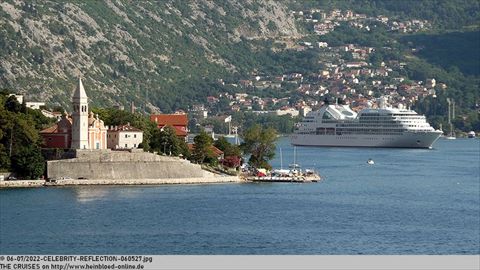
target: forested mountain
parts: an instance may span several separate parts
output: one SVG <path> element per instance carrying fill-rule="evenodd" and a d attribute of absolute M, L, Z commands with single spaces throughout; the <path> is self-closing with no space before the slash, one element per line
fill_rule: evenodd
<path fill-rule="evenodd" d="M 161 1 L 23 1 L 13 0 L 0 2 L 0 87 L 27 94 L 32 99 L 50 101 L 63 104 L 69 99 L 77 76 L 83 76 L 87 88 L 95 105 L 134 102 L 142 105 L 146 99 L 150 107 L 157 107 L 166 111 L 183 106 L 216 90 L 210 87 L 210 82 L 239 73 L 245 73 L 262 65 L 255 58 L 256 51 L 264 50 L 267 40 L 285 37 L 298 38 L 300 34 L 291 15 L 284 4 L 277 1 L 237 1 L 233 0 L 215 1 L 185 1 L 181 0 Z"/>
<path fill-rule="evenodd" d="M 315 51 L 291 49 L 294 45 L 306 40 L 327 41 L 334 46 L 347 42 L 380 47 L 373 56 L 381 60 L 397 58 L 412 63 L 407 70 L 416 79 L 443 74 L 459 87 L 451 94 L 456 95 L 466 89 L 471 100 L 466 106 L 472 107 L 478 97 L 478 85 L 474 88 L 465 81 L 478 82 L 478 50 L 472 50 L 478 43 L 478 30 L 470 33 L 437 37 L 447 31 L 461 31 L 479 29 L 479 1 L 461 0 L 413 0 L 397 1 L 379 0 L 309 1 L 233 0 L 211 1 L 207 0 L 129 1 L 112 0 L 98 1 L 35 1 L 5 0 L 0 3 L 0 88 L 27 95 L 29 101 L 48 101 L 50 105 L 67 105 L 77 76 L 82 76 L 88 93 L 96 106 L 127 105 L 132 101 L 146 111 L 157 110 L 168 112 L 178 109 L 186 109 L 195 102 L 204 102 L 207 96 L 232 90 L 218 83 L 219 78 L 227 82 L 236 82 L 253 74 L 277 75 L 287 72 L 313 73 L 322 67 L 319 63 L 324 55 Z M 353 11 L 371 16 L 386 15 L 398 18 L 428 20 L 432 25 L 428 32 L 412 34 L 398 34 L 379 29 L 369 32 L 354 30 L 341 24 L 336 31 L 321 37 L 312 35 L 310 27 L 294 16 L 293 11 L 314 9 L 332 10 L 336 8 Z M 450 50 L 474 53 L 471 57 L 467 55 L 447 61 L 452 54 L 438 46 L 441 42 L 457 44 L 461 47 L 447 46 Z M 407 58 L 405 51 L 419 46 L 427 49 Z M 388 45 L 394 50 L 387 51 L 380 49 Z M 461 40 L 466 38 L 470 41 L 464 44 Z"/>

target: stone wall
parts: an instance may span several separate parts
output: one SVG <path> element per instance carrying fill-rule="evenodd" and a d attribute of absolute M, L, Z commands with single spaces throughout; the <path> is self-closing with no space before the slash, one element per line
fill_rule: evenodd
<path fill-rule="evenodd" d="M 97 150 L 76 150 L 76 158 L 60 160 L 47 161 L 47 174 L 48 178 L 55 179 L 69 178 L 76 179 L 82 178 L 89 179 L 123 179 L 127 180 L 136 179 L 158 179 L 181 178 L 196 178 L 211 177 L 215 175 L 202 169 L 199 164 L 193 164 L 186 160 L 175 157 L 161 156 L 156 154 L 145 152 L 141 150 L 125 151 Z"/>
<path fill-rule="evenodd" d="M 45 183 L 45 181 L 43 180 L 14 180 L 12 181 L 0 181 L 0 188 L 9 188 L 28 187 L 42 187 Z"/>
<path fill-rule="evenodd" d="M 243 182 L 238 176 L 220 176 L 216 175 L 211 177 L 191 178 L 180 178 L 158 179 L 134 179 L 126 180 L 106 179 L 80 180 L 76 179 L 68 180 L 58 180 L 54 182 L 47 182 L 43 180 L 26 180 L 4 181 L 0 181 L 0 189 L 5 188 L 19 188 L 42 187 L 68 186 L 91 185 L 152 185 L 175 184 L 201 184 L 222 183 Z"/>
<path fill-rule="evenodd" d="M 67 186 L 90 185 L 151 185 L 174 184 L 196 184 L 219 183 L 224 183 L 241 182 L 240 178 L 236 176 L 210 176 L 212 177 L 190 178 L 180 178 L 158 179 L 146 179 L 118 180 L 120 179 L 114 180 L 99 179 L 91 180 L 58 180 L 54 183 L 47 182 L 45 186 Z"/>

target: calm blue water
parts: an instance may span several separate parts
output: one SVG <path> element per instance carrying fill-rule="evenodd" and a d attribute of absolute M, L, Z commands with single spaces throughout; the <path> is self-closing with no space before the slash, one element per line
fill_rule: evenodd
<path fill-rule="evenodd" d="M 317 168 L 325 178 L 324 182 L 308 184 L 239 184 L 146 186 L 126 187 L 121 186 L 25 189 L 0 190 L 0 254 L 23 253 L 51 253 L 176 254 L 480 254 L 480 205 L 479 162 L 480 140 L 437 141 L 433 150 L 348 148 L 297 148 L 297 162 L 304 166 Z M 284 164 L 293 163 L 293 150 L 286 139 L 281 139 L 278 146 L 282 148 Z M 369 157 L 377 163 L 372 167 L 365 164 Z M 280 166 L 278 158 L 273 164 Z"/>

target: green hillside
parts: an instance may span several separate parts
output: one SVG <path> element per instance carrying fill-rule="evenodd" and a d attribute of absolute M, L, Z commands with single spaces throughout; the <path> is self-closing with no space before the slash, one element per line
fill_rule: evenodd
<path fill-rule="evenodd" d="M 435 1 L 431 0 L 415 1 L 346 0 L 342 1 L 269 1 L 265 0 L 237 1 L 233 0 L 211 1 L 204 0 L 192 1 L 174 0 L 153 2 L 147 1 L 20 1 L 8 0 L 0 2 L 0 89 L 25 94 L 31 101 L 46 101 L 51 105 L 68 106 L 72 90 L 78 76 L 83 76 L 85 86 L 94 106 L 128 105 L 133 101 L 141 110 L 170 112 L 177 109 L 186 109 L 194 103 L 204 103 L 207 96 L 236 91 L 227 85 L 257 74 L 276 76 L 291 72 L 298 72 L 309 75 L 323 68 L 321 61 L 331 57 L 317 50 L 297 50 L 295 46 L 304 41 L 326 41 L 332 46 L 351 43 L 378 48 L 369 60 L 376 65 L 383 60 L 396 60 L 409 62 L 404 75 L 412 79 L 424 79 L 427 75 L 451 82 L 448 94 L 464 101 L 465 109 L 472 110 L 478 100 L 478 55 L 478 32 L 443 32 L 452 29 L 463 31 L 479 25 L 479 2 L 464 0 Z M 377 27 L 368 32 L 352 28 L 343 22 L 335 31 L 323 36 L 313 35 L 312 26 L 301 21 L 292 12 L 311 8 L 329 10 L 336 8 L 364 13 L 369 16 L 388 15 L 392 18 L 428 20 L 433 26 L 421 33 L 409 34 L 392 33 L 383 27 Z M 410 50 L 416 47 L 424 47 L 417 53 L 412 54 Z M 279 96 L 289 96 L 287 92 L 277 91 Z M 228 84 L 222 85 L 220 79 Z"/>
<path fill-rule="evenodd" d="M 74 77 L 81 75 L 85 78 L 85 85 L 95 105 L 111 105 L 133 101 L 137 104 L 144 104 L 148 108 L 159 108 L 164 111 L 185 107 L 194 100 L 198 100 L 218 91 L 214 83 L 218 79 L 245 75 L 252 70 L 262 66 L 262 57 L 272 58 L 263 52 L 268 44 L 263 41 L 274 38 L 294 38 L 300 36 L 293 19 L 282 4 L 277 2 L 253 1 L 249 4 L 232 1 L 166 1 L 152 2 L 142 1 L 128 2 L 108 1 L 79 1 L 71 3 L 48 1 L 3 1 L 0 10 L 0 56 L 3 60 L 0 69 L 0 87 L 27 94 L 36 99 L 43 99 L 66 105 L 75 82 Z"/>
<path fill-rule="evenodd" d="M 418 56 L 423 58 L 429 62 L 440 66 L 448 70 L 458 69 L 463 73 L 467 75 L 480 75 L 480 45 L 480 31 L 472 31 L 470 32 L 451 32 L 439 34 L 423 34 L 406 36 L 402 38 L 403 42 L 419 48 Z"/>

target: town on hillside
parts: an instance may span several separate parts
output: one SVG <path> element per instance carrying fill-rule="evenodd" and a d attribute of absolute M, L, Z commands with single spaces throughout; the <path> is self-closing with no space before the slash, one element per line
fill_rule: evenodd
<path fill-rule="evenodd" d="M 245 74 L 234 77 L 214 78 L 214 84 L 223 91 L 213 91 L 207 96 L 166 114 L 156 108 L 148 110 L 148 95 L 142 104 L 134 104 L 132 100 L 126 110 L 126 104 L 119 101 L 112 108 L 90 108 L 83 82 L 79 78 L 70 108 L 50 107 L 44 100 L 27 100 L 23 95 L 8 93 L 4 100 L 7 111 L 36 111 L 35 121 L 41 121 L 35 125 L 40 137 L 28 141 L 36 143 L 43 149 L 110 149 L 118 151 L 137 149 L 186 158 L 198 163 L 225 164 L 227 168 L 238 169 L 241 163 L 238 136 L 257 123 L 271 126 L 284 134 L 292 133 L 297 123 L 310 112 L 317 110 L 326 103 L 340 101 L 358 112 L 365 108 L 378 108 L 377 99 L 383 96 L 391 106 L 397 108 L 410 108 L 418 105 L 420 100 L 431 100 L 430 104 L 435 107 L 437 96 L 448 97 L 453 88 L 443 76 L 427 77 L 423 80 L 414 80 L 407 70 L 410 63 L 395 55 L 395 46 L 367 46 L 357 43 L 334 44 L 327 39 L 328 34 L 337 32 L 340 27 L 347 27 L 368 33 L 379 27 L 393 33 L 411 33 L 424 31 L 433 27 L 429 21 L 416 19 L 403 20 L 382 15 L 369 16 L 348 10 L 335 9 L 331 10 L 311 9 L 290 12 L 296 20 L 306 25 L 311 33 L 298 40 L 278 40 L 285 53 L 314 52 L 316 69 L 304 71 L 266 72 L 255 69 Z M 7 132 L 2 134 L 6 147 L 0 150 L 0 155 L 6 155 L 4 167 L 11 167 L 15 153 L 15 141 L 5 136 L 13 136 L 13 130 L 6 128 Z M 455 101 L 447 99 L 449 125 L 455 118 Z M 223 135 L 235 139 L 234 146 L 216 140 Z M 435 129 L 442 129 L 443 118 L 432 124 Z M 425 48 L 411 47 L 412 53 Z M 377 57 L 378 51 L 390 57 Z M 84 81 L 88 81 L 89 74 L 84 74 Z M 58 158 L 61 154 L 57 153 L 51 155 Z M 38 113 L 49 120 L 42 120 Z M 434 117 L 438 111 L 433 110 Z"/>

